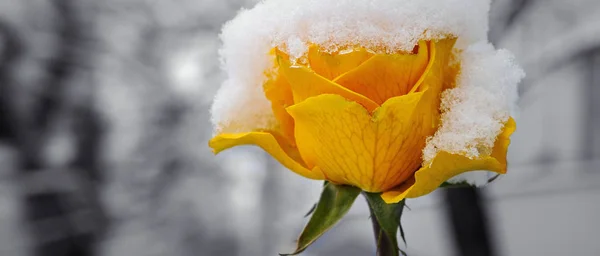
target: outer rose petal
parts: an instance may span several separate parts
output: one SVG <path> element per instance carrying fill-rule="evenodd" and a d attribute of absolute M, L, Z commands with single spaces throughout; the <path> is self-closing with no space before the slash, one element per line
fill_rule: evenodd
<path fill-rule="evenodd" d="M 445 89 L 453 87 L 455 83 L 458 70 L 457 65 L 449 65 L 452 57 L 452 50 L 456 40 L 455 38 L 452 39 L 444 39 L 439 41 L 433 42 L 430 51 L 431 59 L 426 71 L 414 88 L 412 88 L 411 92 L 418 91 L 422 91 L 426 90 L 430 92 L 432 96 L 432 101 L 430 105 L 432 109 L 430 112 L 432 122 L 431 126 L 437 130 L 440 118 L 439 110 L 441 99 L 441 92 Z"/>
<path fill-rule="evenodd" d="M 292 93 L 290 86 L 286 79 L 280 75 L 276 75 L 275 78 L 268 80 L 263 86 L 266 98 L 270 100 L 273 112 L 276 118 L 279 122 L 279 129 L 282 135 L 293 145 L 295 144 L 294 131 L 294 121 L 285 109 L 285 108 L 294 104 Z"/>
<path fill-rule="evenodd" d="M 412 176 L 414 171 L 421 165 L 421 153 L 419 149 L 423 148 L 426 137 L 431 134 L 422 134 L 423 111 L 428 111 L 427 102 L 423 100 L 425 93 L 421 92 L 393 98 L 387 101 L 371 115 L 365 108 L 355 102 L 346 100 L 343 96 L 328 94 L 312 97 L 287 109 L 294 119 L 296 127 L 295 134 L 299 151 L 307 166 L 321 169 L 328 180 L 336 183 L 353 185 L 369 192 L 381 192 L 396 186 Z"/>
<path fill-rule="evenodd" d="M 286 145 L 286 143 L 276 139 L 276 138 L 273 134 L 266 132 L 247 132 L 249 133 L 229 134 L 221 134 L 213 138 L 209 141 L 209 145 L 216 154 L 224 150 L 235 146 L 244 145 L 255 145 L 260 147 L 281 163 L 282 165 L 300 175 L 310 179 L 316 179 L 320 180 L 324 179 L 323 173 L 317 170 L 310 170 L 303 166 L 297 151 L 293 147 Z"/>
<path fill-rule="evenodd" d="M 509 118 L 503 130 L 502 134 L 500 134 L 496 140 L 491 156 L 498 160 L 502 167 L 505 174 L 507 166 L 507 160 L 506 160 L 508 148 L 510 144 L 510 137 L 512 133 L 516 130 L 516 123 L 513 118 Z"/>
<path fill-rule="evenodd" d="M 429 63 L 425 73 L 417 83 L 417 86 L 411 89 L 411 91 L 430 90 L 442 91 L 442 90 L 454 87 L 456 80 L 456 76 L 459 69 L 458 65 L 450 63 L 453 57 L 452 51 L 457 38 L 449 38 L 431 42 L 430 50 L 429 52 L 431 61 Z"/>
<path fill-rule="evenodd" d="M 515 121 L 511 118 L 505 125 L 503 132 L 498 136 L 491 156 L 486 156 L 476 159 L 471 159 L 461 155 L 444 152 L 439 152 L 429 165 L 423 167 L 415 173 L 415 177 L 404 184 L 386 192 L 382 193 L 381 197 L 387 203 L 395 203 L 400 201 L 405 198 L 413 198 L 425 195 L 435 190 L 445 181 L 459 174 L 470 171 L 483 170 L 488 170 L 502 174 L 506 173 L 507 166 L 506 159 L 507 150 L 510 143 L 510 136 L 514 131 L 516 127 Z"/>
<path fill-rule="evenodd" d="M 294 102 L 298 103 L 303 101 L 310 97 L 317 96 L 323 94 L 337 94 L 349 100 L 355 101 L 362 105 L 370 111 L 376 109 L 380 105 L 359 94 L 330 81 L 307 68 L 302 66 L 291 66 L 291 62 L 280 56 L 278 58 L 280 71 L 288 81 L 292 89 Z"/>
<path fill-rule="evenodd" d="M 417 83 L 424 74 L 429 62 L 433 62 L 434 56 L 429 54 L 429 48 L 435 46 L 422 40 L 419 44 L 419 49 L 417 54 L 382 54 L 376 55 L 366 61 L 356 68 L 348 72 L 343 74 L 333 81 L 353 91 L 363 95 L 377 103 L 381 104 L 390 98 L 407 94 Z"/>
<path fill-rule="evenodd" d="M 444 77 L 442 78 L 443 84 L 442 91 L 448 89 L 456 87 L 456 78 L 460 70 L 460 62 L 457 61 L 457 55 L 453 54 L 453 49 L 457 39 L 455 38 L 451 38 L 449 39 L 444 39 L 436 42 L 436 58 L 442 66 Z"/>

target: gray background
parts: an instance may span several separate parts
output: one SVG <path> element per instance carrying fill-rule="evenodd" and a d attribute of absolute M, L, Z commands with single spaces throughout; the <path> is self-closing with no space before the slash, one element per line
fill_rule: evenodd
<path fill-rule="evenodd" d="M 60 227 L 52 222 L 33 232 L 24 215 L 24 196 L 40 190 L 61 192 L 81 197 L 83 213 L 76 223 L 79 229 L 93 235 L 93 246 L 98 255 L 275 255 L 292 250 L 295 239 L 306 220 L 303 216 L 317 199 L 321 183 L 303 179 L 286 170 L 255 147 L 237 148 L 213 157 L 206 143 L 212 134 L 208 110 L 213 96 L 223 78 L 217 56 L 219 28 L 242 7 L 252 7 L 253 0 L 19 0 L 0 0 L 0 24 L 6 28 L 0 35 L 0 70 L 11 75 L 0 80 L 0 85 L 10 89 L 3 96 L 15 113 L 6 123 L 34 131 L 23 137 L 29 142 L 15 142 L 10 137 L 0 138 L 0 255 L 29 255 L 41 241 L 61 240 Z M 583 255 L 600 255 L 599 230 L 600 200 L 600 4 L 597 0 L 495 0 L 492 7 L 490 38 L 499 48 L 511 49 L 528 74 L 521 86 L 520 115 L 509 153 L 510 173 L 484 189 L 498 255 Z M 453 246 L 440 193 L 436 193 L 408 202 L 411 209 L 403 217 L 410 256 L 453 255 Z M 302 255 L 374 255 L 374 246 L 366 204 L 360 199 L 340 224 Z M 43 132 L 35 137 L 35 126 L 27 123 L 28 117 L 36 115 L 35 103 L 45 94 L 57 99 Z M 35 175 L 25 174 L 17 159 L 37 151 Z M 12 41 L 22 50 L 12 61 L 9 57 Z M 52 66 L 63 65 L 69 70 L 58 79 Z M 86 134 L 94 143 L 80 145 L 80 134 Z M 81 157 L 78 152 L 89 152 L 90 158 Z M 30 151 L 18 145 L 33 145 Z M 86 164 L 71 164 L 81 158 Z"/>

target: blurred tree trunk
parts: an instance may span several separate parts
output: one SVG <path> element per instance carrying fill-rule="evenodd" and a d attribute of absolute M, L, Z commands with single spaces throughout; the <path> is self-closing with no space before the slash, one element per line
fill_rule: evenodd
<path fill-rule="evenodd" d="M 515 24 L 517 24 L 520 17 L 531 7 L 535 0 L 493 0 L 494 2 L 491 8 L 496 8 L 492 14 L 497 14 L 497 16 L 493 16 L 490 21 L 489 38 L 491 42 L 496 43 L 506 34 L 506 32 L 513 28 Z"/>
<path fill-rule="evenodd" d="M 20 122 L 13 122 L 17 119 L 16 112 L 12 103 L 13 90 L 12 90 L 11 86 L 14 82 L 12 76 L 16 66 L 23 53 L 23 40 L 13 26 L 5 20 L 0 20 L 0 38 L 3 42 L 2 52 L 0 54 L 0 140 L 7 140 L 14 144 L 21 144 L 17 142 L 22 139 L 19 133 L 20 128 L 16 126 Z"/>
<path fill-rule="evenodd" d="M 31 232 L 34 245 L 34 255 L 93 255 L 95 241 L 102 233 L 107 223 L 99 198 L 97 185 L 100 180 L 99 145 L 102 129 L 98 115 L 94 112 L 91 98 L 85 98 L 85 95 L 90 96 L 90 85 L 77 85 L 85 89 L 73 88 L 73 76 L 90 62 L 86 56 L 86 32 L 91 31 L 88 23 L 84 22 L 78 8 L 78 0 L 52 0 L 51 5 L 55 14 L 57 40 L 51 57 L 45 64 L 46 75 L 40 81 L 38 97 L 28 109 L 22 109 L 15 99 L 20 87 L 11 76 L 25 45 L 16 30 L 12 29 L 8 23 L 0 22 L 0 30 L 5 40 L 4 49 L 0 66 L 0 133 L 0 138 L 12 143 L 19 153 L 20 180 L 24 191 L 25 217 Z M 73 145 L 75 154 L 70 163 L 63 163 L 60 167 L 52 166 L 45 155 L 48 142 L 54 134 L 52 129 L 68 129 L 70 134 L 76 134 Z M 84 99 L 72 99 L 80 95 L 73 90 L 83 91 Z M 64 127 L 58 126 L 66 121 L 71 125 Z"/>
<path fill-rule="evenodd" d="M 588 76 L 587 86 L 585 94 L 587 107 L 583 108 L 587 110 L 585 121 L 586 122 L 583 126 L 584 130 L 582 134 L 585 138 L 582 138 L 583 144 L 583 160 L 591 160 L 600 158 L 600 73 L 600 46 L 597 46 L 589 50 L 583 52 L 578 56 L 584 58 L 588 68 L 587 72 Z"/>
<path fill-rule="evenodd" d="M 480 189 L 469 187 L 461 188 L 445 189 L 445 200 L 447 203 L 447 210 L 449 222 L 454 235 L 453 236 L 457 251 L 456 255 L 463 256 L 491 256 L 495 255 L 489 229 L 487 216 L 481 194 Z"/>

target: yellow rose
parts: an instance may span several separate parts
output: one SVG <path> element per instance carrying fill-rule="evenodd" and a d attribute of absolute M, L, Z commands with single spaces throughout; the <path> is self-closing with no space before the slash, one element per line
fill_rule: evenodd
<path fill-rule="evenodd" d="M 423 164 L 422 151 L 428 138 L 437 131 L 440 120 L 440 100 L 442 91 L 454 87 L 461 63 L 452 63 L 455 38 L 429 41 L 420 41 L 412 52 L 392 54 L 376 54 L 361 47 L 345 53 L 325 53 L 316 46 L 310 47 L 305 64 L 292 64 L 288 56 L 278 49 L 274 49 L 276 68 L 264 86 L 265 96 L 272 102 L 272 110 L 279 123 L 277 129 L 234 134 L 219 134 L 208 143 L 215 153 L 234 146 L 251 144 L 261 147 L 286 167 L 304 177 L 355 186 L 367 192 L 382 192 L 382 198 L 389 203 L 428 194 L 449 178 L 464 172 L 476 170 L 486 170 L 502 173 L 506 173 L 506 155 L 510 134 L 515 130 L 515 122 L 511 119 L 506 123 L 503 131 L 497 138 L 494 148 L 476 158 L 441 151 L 429 162 Z"/>

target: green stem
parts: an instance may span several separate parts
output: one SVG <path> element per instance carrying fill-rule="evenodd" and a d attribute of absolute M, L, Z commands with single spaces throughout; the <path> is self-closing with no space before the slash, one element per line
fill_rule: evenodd
<path fill-rule="evenodd" d="M 383 231 L 377 219 L 374 214 L 372 209 L 370 205 L 369 206 L 370 216 L 373 228 L 374 235 L 377 248 L 377 256 L 393 256 L 398 255 L 394 251 L 394 247 L 392 241 L 388 237 Z"/>

